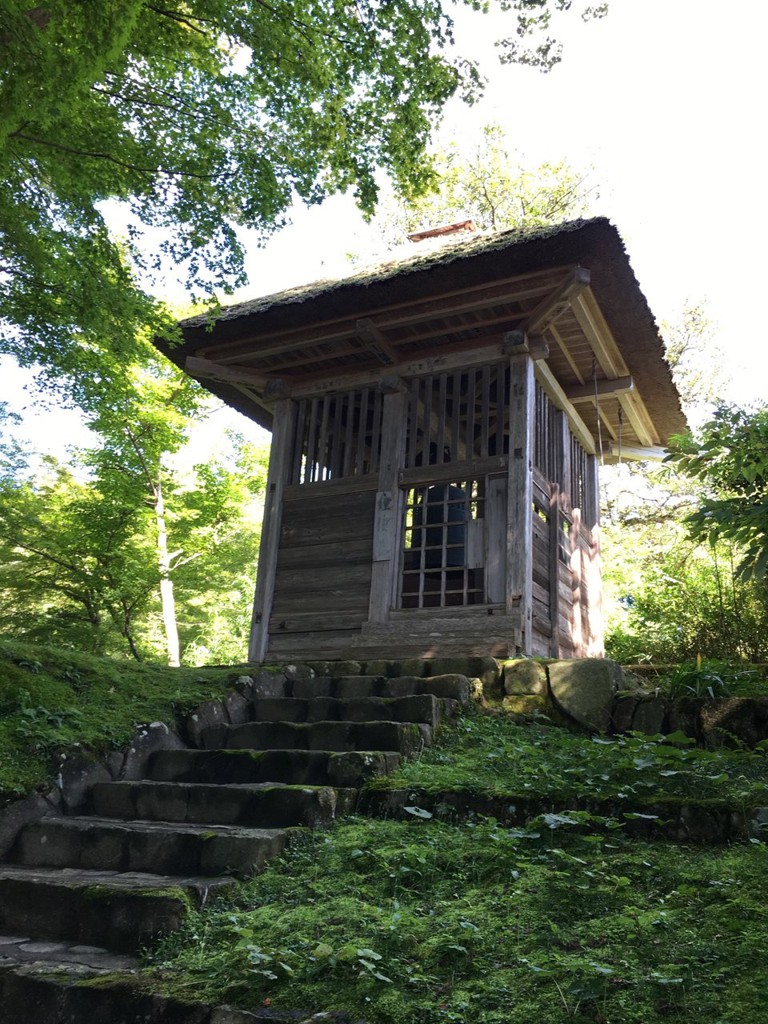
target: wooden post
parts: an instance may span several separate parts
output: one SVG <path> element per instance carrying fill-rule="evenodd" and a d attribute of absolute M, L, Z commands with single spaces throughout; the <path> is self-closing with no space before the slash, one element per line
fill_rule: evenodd
<path fill-rule="evenodd" d="M 599 463 L 596 456 L 587 456 L 587 491 L 591 508 L 590 520 L 588 524 L 591 536 L 587 574 L 587 581 L 589 597 L 588 616 L 588 652 L 591 657 L 604 657 L 604 625 L 602 595 L 601 541 L 599 483 Z"/>
<path fill-rule="evenodd" d="M 375 508 L 372 574 L 369 608 L 369 621 L 373 623 L 386 623 L 394 600 L 397 568 L 399 563 L 399 545 L 403 500 L 403 495 L 398 479 L 403 457 L 407 424 L 408 398 L 407 391 L 399 389 L 384 395 L 379 482 Z"/>
<path fill-rule="evenodd" d="M 510 615 L 519 608 L 521 627 L 521 653 L 532 653 L 532 601 L 533 551 L 532 512 L 533 501 L 532 478 L 533 452 L 533 432 L 535 407 L 534 362 L 529 353 L 521 352 L 510 357 L 510 442 L 508 482 L 507 541 L 507 563 L 506 612 Z"/>
<path fill-rule="evenodd" d="M 290 461 L 293 443 L 296 405 L 289 399 L 281 399 L 276 403 L 266 493 L 249 647 L 249 661 L 259 663 L 265 660 L 269 636 L 269 622 L 273 600 L 280 534 L 283 492 L 290 467 Z"/>
<path fill-rule="evenodd" d="M 556 412 L 556 435 L 552 440 L 556 455 L 556 472 L 557 480 L 551 482 L 550 503 L 550 541 L 549 548 L 550 614 L 552 629 L 550 644 L 550 655 L 556 658 L 560 656 L 560 632 L 561 592 L 560 581 L 561 547 L 563 540 L 563 519 L 566 508 L 570 503 L 571 487 L 571 438 L 566 415 L 561 409 Z"/>

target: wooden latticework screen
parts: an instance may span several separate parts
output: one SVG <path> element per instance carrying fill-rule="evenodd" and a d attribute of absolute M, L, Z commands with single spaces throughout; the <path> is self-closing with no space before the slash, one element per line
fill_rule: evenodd
<path fill-rule="evenodd" d="M 300 400 L 297 404 L 296 427 L 289 477 L 289 484 L 311 484 L 376 473 L 379 466 L 382 418 L 382 395 L 378 389 L 367 388 Z"/>

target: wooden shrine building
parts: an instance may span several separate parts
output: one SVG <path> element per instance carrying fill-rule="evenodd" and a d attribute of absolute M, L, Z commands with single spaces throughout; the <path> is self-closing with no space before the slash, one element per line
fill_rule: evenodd
<path fill-rule="evenodd" d="M 225 308 L 212 328 L 202 316 L 183 323 L 184 344 L 167 354 L 224 400 L 273 432 L 250 650 L 252 661 L 307 658 L 428 657 L 458 653 L 547 655 L 562 658 L 602 655 L 598 465 L 619 459 L 659 457 L 669 436 L 686 427 L 658 333 L 615 228 L 602 218 L 526 234 L 507 233 L 463 239 L 338 281 L 317 284 Z"/>

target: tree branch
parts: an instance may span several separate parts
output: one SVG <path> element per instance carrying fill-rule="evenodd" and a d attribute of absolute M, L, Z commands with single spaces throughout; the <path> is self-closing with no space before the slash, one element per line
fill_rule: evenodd
<path fill-rule="evenodd" d="M 233 175 L 205 174 L 177 169 L 173 170 L 161 167 L 144 167 L 116 158 L 110 154 L 94 151 L 84 150 L 17 131 L 10 136 L 58 150 L 80 156 L 103 160 L 123 168 L 150 176 L 157 175 L 166 175 L 170 177 L 191 178 L 206 180 L 215 180 L 221 177 L 229 177 Z"/>

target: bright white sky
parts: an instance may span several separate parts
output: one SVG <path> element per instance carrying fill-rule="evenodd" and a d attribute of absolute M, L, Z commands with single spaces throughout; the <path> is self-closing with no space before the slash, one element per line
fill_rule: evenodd
<path fill-rule="evenodd" d="M 758 300 L 765 294 L 763 246 L 768 235 L 764 114 L 768 82 L 765 42 L 768 37 L 767 0 L 743 0 L 732 6 L 720 0 L 611 0 L 608 18 L 586 24 L 569 17 L 553 30 L 565 43 L 564 61 L 547 76 L 528 68 L 498 67 L 492 40 L 511 31 L 511 22 L 465 14 L 457 27 L 458 50 L 478 56 L 490 81 L 484 101 L 469 109 L 455 103 L 448 111 L 444 131 L 456 130 L 471 139 L 473 130 L 488 122 L 500 123 L 529 165 L 562 158 L 578 169 L 590 164 L 601 193 L 597 212 L 609 216 L 621 231 L 637 278 L 658 320 L 677 320 L 686 299 L 705 303 L 727 357 L 735 385 L 728 397 L 743 403 L 767 397 L 768 346 Z M 249 257 L 250 286 L 238 298 L 272 292 L 288 286 L 344 273 L 346 253 L 366 248 L 366 232 L 350 201 L 338 198 L 310 211 L 296 211 L 293 225 Z M 20 393 L 24 378 L 3 365 L 0 396 L 19 411 L 30 402 Z"/>

